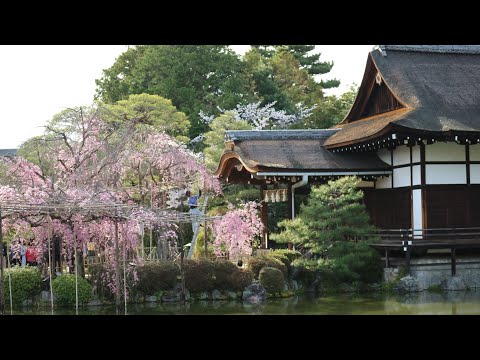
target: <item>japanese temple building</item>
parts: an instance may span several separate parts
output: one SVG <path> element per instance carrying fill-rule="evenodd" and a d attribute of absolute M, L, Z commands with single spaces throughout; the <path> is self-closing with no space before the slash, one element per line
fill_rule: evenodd
<path fill-rule="evenodd" d="M 225 147 L 216 175 L 230 183 L 246 183 L 259 186 L 263 197 L 262 218 L 265 222 L 267 202 L 289 201 L 292 209 L 296 191 L 300 191 L 310 184 L 320 183 L 345 175 L 356 175 L 363 178 L 360 187 L 364 188 L 366 205 L 375 226 L 385 229 L 416 229 L 464 227 L 480 227 L 480 46 L 389 45 L 378 47 L 369 53 L 363 79 L 356 99 L 346 118 L 334 128 L 318 130 L 227 131 L 225 135 Z"/>

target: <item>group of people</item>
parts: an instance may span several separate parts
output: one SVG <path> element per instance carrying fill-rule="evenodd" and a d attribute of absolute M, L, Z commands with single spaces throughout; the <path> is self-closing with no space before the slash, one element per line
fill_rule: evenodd
<path fill-rule="evenodd" d="M 11 246 L 9 258 L 10 258 L 10 263 L 13 267 L 15 265 L 26 266 L 26 265 L 33 266 L 37 266 L 37 253 L 34 246 L 30 241 L 21 239 L 17 243 Z M 5 243 L 3 247 L 4 251 L 3 255 L 6 259 L 7 252 L 6 254 L 6 248 Z"/>

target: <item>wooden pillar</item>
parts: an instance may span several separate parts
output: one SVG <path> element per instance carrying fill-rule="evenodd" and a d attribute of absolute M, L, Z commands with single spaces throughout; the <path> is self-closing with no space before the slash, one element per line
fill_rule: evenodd
<path fill-rule="evenodd" d="M 288 185 L 287 196 L 287 217 L 288 219 L 292 219 L 292 210 L 291 212 L 292 206 L 292 185 L 289 181 Z M 288 249 L 291 250 L 293 249 L 292 243 L 288 242 L 290 243 L 287 243 Z"/>
<path fill-rule="evenodd" d="M 115 209 L 114 225 L 115 231 L 114 235 L 115 247 L 114 255 L 115 261 L 115 274 L 116 296 L 116 310 L 117 314 L 119 314 L 121 303 L 120 280 L 120 276 L 119 253 L 118 230 L 118 225 L 117 210 Z"/>
<path fill-rule="evenodd" d="M 267 245 L 268 227 L 268 203 L 265 202 L 263 192 L 267 189 L 267 185 L 266 184 L 262 184 L 260 185 L 261 213 L 261 220 L 264 227 L 262 233 L 261 248 L 262 248 L 266 249 L 268 244 Z"/>
<path fill-rule="evenodd" d="M 288 219 L 292 219 L 292 213 L 291 208 L 292 210 L 292 184 L 290 183 L 288 183 L 287 200 L 288 207 L 287 216 Z"/>
<path fill-rule="evenodd" d="M 420 181 L 422 193 L 421 194 L 421 198 L 422 220 L 422 229 L 427 229 L 428 229 L 428 221 L 427 223 L 428 216 L 427 212 L 428 210 L 427 201 L 426 178 L 426 148 L 424 143 L 421 143 L 420 146 Z M 424 239 L 426 240 L 428 235 L 428 231 L 423 230 L 422 233 Z"/>

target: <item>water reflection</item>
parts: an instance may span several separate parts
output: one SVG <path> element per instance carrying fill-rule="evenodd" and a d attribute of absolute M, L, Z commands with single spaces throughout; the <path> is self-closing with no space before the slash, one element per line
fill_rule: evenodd
<path fill-rule="evenodd" d="M 188 314 L 201 315 L 260 315 L 264 314 L 273 315 L 346 315 L 350 314 L 359 315 L 449 315 L 480 314 L 480 291 L 454 292 L 439 293 L 425 292 L 393 295 L 377 294 L 362 295 L 354 294 L 333 295 L 323 296 L 306 294 L 284 299 L 271 299 L 264 303 L 258 304 L 243 303 L 239 301 L 201 301 L 183 304 L 175 303 L 161 303 L 129 304 L 128 309 L 128 314 L 148 315 L 184 315 Z M 115 315 L 115 310 L 114 306 L 85 307 L 79 310 L 79 315 Z M 51 311 L 47 308 L 42 310 L 34 309 L 26 309 L 14 311 L 17 315 L 23 314 L 50 315 Z M 55 309 L 55 314 L 66 315 L 75 315 L 75 309 Z"/>

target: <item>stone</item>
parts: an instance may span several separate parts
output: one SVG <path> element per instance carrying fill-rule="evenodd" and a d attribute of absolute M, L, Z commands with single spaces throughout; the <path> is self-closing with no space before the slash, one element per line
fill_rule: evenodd
<path fill-rule="evenodd" d="M 50 295 L 50 291 L 45 291 L 45 290 L 41 292 L 40 297 L 40 301 L 43 302 L 50 302 L 51 300 Z"/>
<path fill-rule="evenodd" d="M 212 291 L 212 299 L 215 300 L 224 300 L 228 299 L 228 297 L 221 293 L 219 290 L 216 289 Z"/>
<path fill-rule="evenodd" d="M 178 301 L 181 301 L 182 299 L 182 295 L 183 289 L 182 284 L 176 284 L 173 290 L 177 295 Z M 185 289 L 185 299 L 186 301 L 190 301 L 191 295 L 190 297 L 190 292 L 186 287 Z"/>
<path fill-rule="evenodd" d="M 161 298 L 162 303 L 163 302 L 167 302 L 168 303 L 180 301 L 180 300 L 177 295 L 177 293 L 173 291 L 165 291 Z"/>
<path fill-rule="evenodd" d="M 412 292 L 416 292 L 420 291 L 420 287 L 418 282 L 417 279 L 411 276 L 405 276 L 399 280 L 399 282 L 396 287 L 396 289 L 400 292 L 405 293 Z"/>
<path fill-rule="evenodd" d="M 242 296 L 242 300 L 249 303 L 256 304 L 264 302 L 267 298 L 267 293 L 265 288 L 258 283 L 258 281 L 254 281 L 251 285 L 247 286 L 243 292 Z"/>
<path fill-rule="evenodd" d="M 443 290 L 454 291 L 459 291 L 466 290 L 467 288 L 465 282 L 460 277 L 456 276 L 454 277 L 449 277 L 442 281 L 441 286 Z"/>
<path fill-rule="evenodd" d="M 299 284 L 296 280 L 291 280 L 290 285 L 290 286 L 293 292 L 294 291 L 298 291 L 300 289 Z"/>

